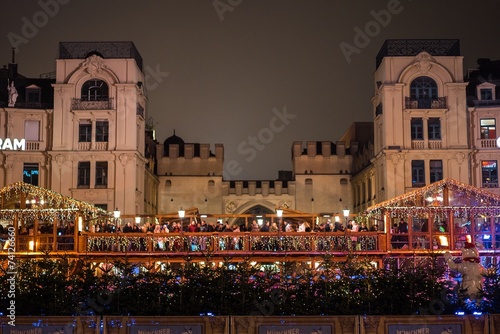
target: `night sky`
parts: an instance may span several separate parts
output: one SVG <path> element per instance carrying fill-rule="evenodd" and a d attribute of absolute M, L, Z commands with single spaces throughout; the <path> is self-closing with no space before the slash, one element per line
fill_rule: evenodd
<path fill-rule="evenodd" d="M 174 132 L 187 142 L 216 144 L 221 143 L 225 146 L 226 179 L 276 179 L 280 170 L 291 170 L 291 147 L 293 141 L 337 141 L 354 121 L 372 121 L 373 74 L 376 56 L 385 39 L 455 38 L 460 40 L 465 70 L 475 68 L 477 58 L 500 59 L 500 45 L 499 0 L 487 0 L 479 2 L 450 0 L 351 1 L 317 0 L 173 0 L 162 1 L 94 0 L 52 0 L 24 1 L 4 1 L 0 15 L 0 65 L 10 63 L 12 46 L 17 47 L 16 61 L 21 74 L 32 77 L 55 70 L 59 41 L 133 41 L 143 58 L 149 104 L 147 112 L 154 120 L 158 141 L 162 142 Z"/>

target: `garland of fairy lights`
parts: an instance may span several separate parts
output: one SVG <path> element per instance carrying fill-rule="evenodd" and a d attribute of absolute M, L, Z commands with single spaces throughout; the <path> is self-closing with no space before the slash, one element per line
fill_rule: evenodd
<path fill-rule="evenodd" d="M 21 209 L 6 209 L 0 210 L 0 219 L 12 219 L 16 214 L 18 218 L 27 219 L 74 219 L 77 211 L 86 216 L 96 217 L 110 214 L 107 211 L 88 203 L 71 198 L 50 190 L 22 182 L 16 182 L 0 189 L 0 196 L 2 196 L 8 201 L 19 198 L 23 195 L 27 198 L 39 198 L 44 200 L 44 204 L 51 209 L 33 209 L 29 208 Z"/>
<path fill-rule="evenodd" d="M 492 216 L 500 215 L 500 196 L 492 193 L 460 182 L 452 179 L 444 179 L 428 186 L 417 189 L 370 207 L 359 216 L 371 218 L 376 217 L 380 218 L 385 214 L 389 214 L 391 218 L 398 217 L 406 218 L 409 217 L 428 217 L 429 215 L 440 216 L 446 218 L 450 215 L 458 218 L 475 217 L 483 215 Z M 426 198 L 438 195 L 442 195 L 445 189 L 448 189 L 451 198 L 456 200 L 461 199 L 472 199 L 475 203 L 470 205 L 444 206 L 436 206 L 428 204 L 421 204 L 425 202 Z"/>
<path fill-rule="evenodd" d="M 12 220 L 16 217 L 21 220 L 32 220 L 36 219 L 41 220 L 75 220 L 77 215 L 78 211 L 77 209 L 5 209 L 0 211 L 0 220 Z"/>
<path fill-rule="evenodd" d="M 364 235 L 358 233 L 351 235 L 307 235 L 301 236 L 291 235 L 269 236 L 238 236 L 224 235 L 202 236 L 188 236 L 174 235 L 158 236 L 146 235 L 142 237 L 118 235 L 92 236 L 87 236 L 87 252 L 111 251 L 149 251 L 148 246 L 153 246 L 152 251 L 178 252 L 187 251 L 206 251 L 218 249 L 220 251 L 303 251 L 319 250 L 342 251 L 356 248 L 360 250 L 374 250 L 377 246 L 377 235 Z"/>

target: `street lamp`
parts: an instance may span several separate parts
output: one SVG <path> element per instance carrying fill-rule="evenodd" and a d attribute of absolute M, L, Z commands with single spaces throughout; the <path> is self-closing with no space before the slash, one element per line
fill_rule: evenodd
<path fill-rule="evenodd" d="M 343 214 L 345 218 L 346 224 L 347 225 L 348 220 L 350 212 L 350 210 L 346 208 L 346 209 L 343 210 Z"/>
<path fill-rule="evenodd" d="M 281 219 L 283 215 L 283 210 L 281 209 L 277 209 L 276 212 L 276 214 L 278 218 L 278 226 L 280 232 L 281 230 Z"/>
<path fill-rule="evenodd" d="M 178 209 L 178 213 L 181 223 L 181 230 L 180 228 L 181 232 L 185 231 L 183 229 L 183 219 L 185 216 L 185 212 L 182 208 L 182 206 L 179 211 Z"/>
<path fill-rule="evenodd" d="M 118 220 L 120 217 L 121 213 L 119 209 L 117 208 L 116 207 L 113 213 L 114 220 L 115 226 L 114 225 L 115 231 L 119 232 L 118 227 Z M 120 233 L 121 231 L 121 226 L 120 228 Z"/>

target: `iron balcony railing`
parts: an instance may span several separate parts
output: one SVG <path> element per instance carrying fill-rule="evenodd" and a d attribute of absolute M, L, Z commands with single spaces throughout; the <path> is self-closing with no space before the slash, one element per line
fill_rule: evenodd
<path fill-rule="evenodd" d="M 413 99 L 409 97 L 405 97 L 405 109 L 446 109 L 447 107 L 447 102 L 446 97 L 441 97 L 429 99 Z"/>
<path fill-rule="evenodd" d="M 75 98 L 72 100 L 72 104 L 71 106 L 72 110 L 113 110 L 113 98 L 109 98 L 101 100 L 93 101 L 86 100 Z"/>

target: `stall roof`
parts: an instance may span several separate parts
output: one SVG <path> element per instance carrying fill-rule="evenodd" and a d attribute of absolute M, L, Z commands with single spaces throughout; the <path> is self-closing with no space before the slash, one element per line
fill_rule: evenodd
<path fill-rule="evenodd" d="M 65 218 L 69 216 L 73 217 L 76 211 L 85 216 L 90 216 L 94 217 L 112 215 L 108 212 L 93 205 L 61 194 L 48 189 L 43 188 L 22 182 L 16 182 L 0 189 L 0 196 L 1 200 L 0 207 L 0 219 L 10 219 L 15 215 L 24 215 L 33 218 L 43 219 L 57 216 L 66 213 Z"/>
<path fill-rule="evenodd" d="M 434 211 L 445 211 L 453 210 L 455 213 L 460 212 L 470 212 L 496 215 L 500 214 L 500 196 L 486 190 L 482 189 L 448 178 L 417 189 L 367 208 L 363 214 L 368 216 L 379 214 L 383 211 L 391 211 L 411 213 L 416 213 Z"/>

